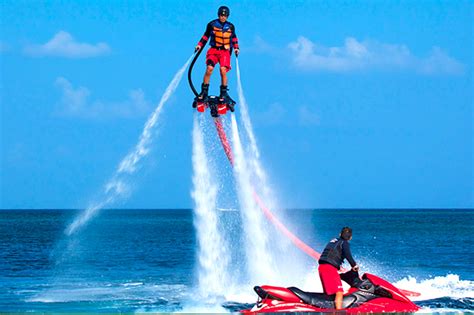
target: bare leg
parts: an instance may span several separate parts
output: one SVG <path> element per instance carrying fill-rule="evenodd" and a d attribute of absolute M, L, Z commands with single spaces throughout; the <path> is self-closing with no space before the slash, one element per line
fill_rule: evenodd
<path fill-rule="evenodd" d="M 210 80 L 210 78 L 212 74 L 214 67 L 209 65 L 208 65 L 206 69 L 206 71 L 204 75 L 203 83 L 205 84 L 209 84 Z"/>
<path fill-rule="evenodd" d="M 337 310 L 338 310 L 342 309 L 343 293 L 344 292 L 337 292 L 335 298 L 335 306 Z"/>
<path fill-rule="evenodd" d="M 220 67 L 221 81 L 221 85 L 226 86 L 227 86 L 227 68 L 225 67 Z"/>

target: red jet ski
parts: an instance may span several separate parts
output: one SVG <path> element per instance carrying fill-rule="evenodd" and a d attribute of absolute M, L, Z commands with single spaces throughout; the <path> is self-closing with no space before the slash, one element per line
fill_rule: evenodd
<path fill-rule="evenodd" d="M 366 273 L 360 279 L 357 273 L 353 273 L 350 277 L 349 281 L 341 276 L 343 280 L 351 285 L 350 290 L 344 295 L 343 302 L 344 313 L 385 313 L 396 312 L 398 313 L 415 312 L 421 309 L 411 301 L 398 289 L 388 282 L 374 275 Z M 287 312 L 335 312 L 334 305 L 334 295 L 327 295 L 323 293 L 318 293 L 306 292 L 294 287 L 287 288 L 264 285 L 253 287 L 259 298 L 255 306 L 252 309 L 241 311 L 246 314 Z"/>

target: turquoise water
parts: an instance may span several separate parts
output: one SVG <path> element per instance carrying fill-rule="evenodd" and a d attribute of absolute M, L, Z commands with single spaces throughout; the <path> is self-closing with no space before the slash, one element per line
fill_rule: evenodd
<path fill-rule="evenodd" d="M 64 230 L 78 212 L 73 210 L 0 210 L 0 311 L 74 312 L 78 311 L 119 312 L 161 312 L 207 310 L 234 311 L 249 307 L 257 299 L 250 286 L 241 286 L 242 296 L 215 301 L 196 299 L 197 244 L 192 210 L 104 210 L 82 231 L 71 237 L 65 235 Z M 365 270 L 379 275 L 406 288 L 423 293 L 416 303 L 429 311 L 474 311 L 474 276 L 472 264 L 474 260 L 474 242 L 472 235 L 474 228 L 474 210 L 352 210 L 286 210 L 285 216 L 298 236 L 320 252 L 327 241 L 336 235 L 342 226 L 349 225 L 355 230 L 351 245 L 354 256 Z M 237 211 L 222 211 L 219 216 L 231 218 L 239 215 Z M 310 275 L 315 265 L 309 258 L 305 263 Z M 236 239 L 234 246 L 240 246 Z"/>

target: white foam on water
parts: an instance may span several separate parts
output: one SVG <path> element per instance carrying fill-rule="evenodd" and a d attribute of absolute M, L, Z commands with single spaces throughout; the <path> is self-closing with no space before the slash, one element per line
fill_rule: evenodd
<path fill-rule="evenodd" d="M 405 278 L 393 284 L 399 288 L 420 293 L 422 296 L 410 298 L 413 300 L 417 301 L 433 299 L 444 297 L 457 298 L 474 298 L 474 281 L 468 280 L 461 280 L 459 276 L 455 274 L 449 274 L 445 276 L 438 276 L 431 279 L 417 280 L 416 278 L 412 277 Z"/>
<path fill-rule="evenodd" d="M 136 286 L 140 286 L 144 284 L 143 282 L 131 282 L 129 283 L 125 283 L 121 285 L 125 287 Z"/>
<path fill-rule="evenodd" d="M 74 233 L 83 226 L 102 209 L 120 198 L 126 198 L 132 189 L 127 182 L 128 177 L 136 172 L 140 161 L 150 152 L 150 148 L 153 140 L 156 135 L 156 127 L 161 113 L 164 106 L 176 89 L 179 84 L 186 69 L 191 61 L 193 56 L 192 55 L 175 75 L 165 91 L 159 103 L 154 111 L 150 116 L 145 124 L 143 131 L 136 146 L 119 164 L 115 173 L 112 177 L 105 185 L 103 192 L 104 196 L 100 201 L 94 202 L 80 214 L 76 217 L 74 221 L 66 228 L 65 232 L 68 236 Z"/>
<path fill-rule="evenodd" d="M 423 307 L 416 313 L 421 314 L 427 314 L 434 315 L 438 314 L 442 315 L 457 314 L 474 314 L 474 311 L 468 310 L 459 309 L 443 308 L 437 308 Z"/>
<path fill-rule="evenodd" d="M 237 123 L 234 114 L 231 119 L 234 160 L 234 171 L 236 179 L 238 196 L 241 208 L 240 212 L 242 217 L 243 230 L 245 234 L 247 263 L 249 278 L 258 283 L 265 281 L 270 281 L 277 277 L 275 264 L 270 254 L 270 245 L 267 229 L 267 222 L 261 211 L 258 207 L 254 199 L 251 177 L 240 139 Z"/>
<path fill-rule="evenodd" d="M 185 303 L 185 304 L 181 310 L 176 312 L 177 313 L 186 313 L 205 314 L 209 314 L 216 313 L 220 314 L 227 313 L 231 313 L 226 309 L 218 304 L 198 304 L 194 305 L 190 303 Z"/>
<path fill-rule="evenodd" d="M 26 300 L 28 302 L 53 303 L 85 302 L 114 301 L 120 300 L 123 301 L 142 301 L 150 303 L 162 300 L 169 300 L 172 298 L 182 299 L 190 292 L 188 287 L 184 285 L 152 284 L 129 286 L 125 284 L 108 284 L 98 283 L 96 284 L 91 283 L 80 285 L 71 285 L 53 288 L 46 290 Z"/>
<path fill-rule="evenodd" d="M 253 288 L 256 284 L 252 284 L 248 283 L 250 284 L 241 284 L 235 287 L 235 289 L 231 292 L 226 292 L 225 297 L 226 301 L 230 302 L 239 303 L 247 303 L 251 304 L 256 302 L 258 297 L 254 291 Z"/>
<path fill-rule="evenodd" d="M 219 221 L 216 210 L 217 186 L 215 182 L 215 174 L 212 174 L 208 164 L 209 159 L 206 154 L 202 128 L 203 120 L 203 115 L 199 115 L 195 114 L 193 126 L 193 153 L 192 157 L 193 171 L 193 190 L 191 194 L 194 201 L 194 223 L 197 233 L 198 247 L 198 260 L 199 264 L 198 275 L 198 287 L 201 295 L 207 299 L 214 295 L 224 293 L 229 284 L 228 268 L 229 262 L 229 258 L 228 247 L 223 238 L 219 226 Z"/>

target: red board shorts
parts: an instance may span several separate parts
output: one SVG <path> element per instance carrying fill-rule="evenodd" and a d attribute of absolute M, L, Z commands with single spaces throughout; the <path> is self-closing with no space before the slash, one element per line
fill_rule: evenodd
<path fill-rule="evenodd" d="M 324 289 L 324 293 L 328 295 L 332 295 L 338 292 L 343 292 L 343 288 L 342 284 L 337 268 L 329 264 L 320 264 L 318 268 L 319 275 Z"/>
<path fill-rule="evenodd" d="M 207 65 L 209 60 L 210 61 L 216 66 L 218 62 L 219 63 L 221 67 L 226 67 L 227 71 L 230 71 L 231 67 L 230 62 L 230 50 L 223 50 L 225 49 L 220 50 L 212 47 L 207 51 L 206 58 L 206 63 Z"/>

